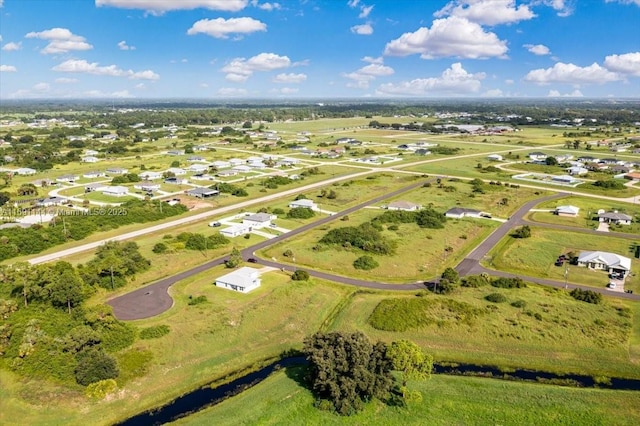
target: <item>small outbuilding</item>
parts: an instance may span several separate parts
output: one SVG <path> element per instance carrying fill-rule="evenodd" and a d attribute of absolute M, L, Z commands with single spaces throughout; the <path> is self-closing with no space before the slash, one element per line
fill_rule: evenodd
<path fill-rule="evenodd" d="M 570 205 L 563 205 L 565 206 L 560 206 L 556 207 L 554 213 L 559 216 L 570 217 L 577 217 L 580 209 L 577 207 Z"/>

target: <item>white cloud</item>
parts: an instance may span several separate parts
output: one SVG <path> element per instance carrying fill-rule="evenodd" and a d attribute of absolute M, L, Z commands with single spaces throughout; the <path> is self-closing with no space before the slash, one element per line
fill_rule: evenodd
<path fill-rule="evenodd" d="M 382 64 L 383 62 L 383 57 L 380 57 L 374 58 L 370 56 L 366 56 L 361 59 L 364 62 L 375 64 Z"/>
<path fill-rule="evenodd" d="M 143 83 L 139 83 L 135 85 L 134 88 L 138 90 L 145 90 L 147 88 L 145 84 Z"/>
<path fill-rule="evenodd" d="M 575 89 L 573 92 L 565 94 L 561 94 L 559 91 L 555 90 L 550 90 L 547 95 L 547 97 L 583 97 L 583 95 L 580 91 L 580 90 Z"/>
<path fill-rule="evenodd" d="M 78 80 L 74 78 L 70 78 L 63 77 L 55 79 L 55 82 L 61 84 L 69 84 L 77 82 Z"/>
<path fill-rule="evenodd" d="M 615 72 L 636 76 L 640 76 L 640 52 L 635 52 L 619 55 L 610 55 L 606 57 L 603 65 L 608 69 Z"/>
<path fill-rule="evenodd" d="M 107 6 L 128 9 L 139 9 L 147 11 L 157 15 L 163 14 L 164 12 L 176 10 L 190 10 L 200 8 L 215 10 L 235 12 L 242 10 L 247 6 L 249 0 L 95 0 L 96 7 Z"/>
<path fill-rule="evenodd" d="M 623 4 L 634 4 L 638 6 L 640 6 L 640 0 L 605 0 L 607 4 L 608 3 L 615 2 Z"/>
<path fill-rule="evenodd" d="M 350 28 L 351 32 L 356 34 L 363 35 L 369 35 L 373 34 L 373 28 L 370 24 L 366 23 L 368 24 L 357 25 L 353 26 Z"/>
<path fill-rule="evenodd" d="M 501 97 L 504 95 L 501 89 L 491 89 L 482 94 L 484 95 L 482 96 L 489 97 Z"/>
<path fill-rule="evenodd" d="M 22 47 L 22 43 L 20 42 L 17 43 L 13 42 L 9 42 L 2 47 L 2 50 L 7 51 L 16 51 L 21 49 Z"/>
<path fill-rule="evenodd" d="M 405 33 L 399 38 L 388 43 L 385 48 L 385 55 L 394 56 L 404 56 L 419 53 L 423 59 L 431 59 L 441 57 L 457 57 L 477 59 L 493 57 L 504 57 L 507 51 L 506 42 L 499 39 L 495 33 L 485 31 L 479 24 L 471 22 L 464 18 L 451 17 L 444 19 L 434 20 L 431 28 L 422 27 L 412 33 Z"/>
<path fill-rule="evenodd" d="M 33 86 L 33 90 L 37 92 L 46 92 L 50 90 L 50 86 L 48 83 L 44 82 L 39 82 L 41 83 L 38 83 Z"/>
<path fill-rule="evenodd" d="M 267 31 L 267 26 L 263 22 L 247 17 L 240 18 L 231 18 L 227 20 L 223 18 L 209 19 L 203 19 L 196 22 L 193 25 L 187 32 L 188 35 L 192 35 L 200 33 L 206 34 L 216 38 L 227 39 L 229 34 L 247 34 L 259 31 Z"/>
<path fill-rule="evenodd" d="M 506 81 L 505 79 L 505 84 L 509 85 L 513 85 L 515 81 L 512 79 L 507 79 Z"/>
<path fill-rule="evenodd" d="M 602 67 L 596 63 L 586 67 L 580 67 L 571 63 L 566 63 L 558 62 L 553 67 L 545 69 L 536 69 L 529 72 L 524 79 L 527 81 L 542 85 L 552 83 L 586 84 L 593 83 L 602 83 L 620 80 L 620 76 Z"/>
<path fill-rule="evenodd" d="M 347 87 L 350 87 L 362 89 L 366 89 L 369 87 L 369 83 L 377 78 L 392 75 L 395 71 L 391 67 L 383 65 L 381 62 L 371 62 L 370 64 L 350 73 L 342 73 L 343 77 L 351 80 L 351 82 L 347 83 Z M 375 59 L 366 56 L 363 60 L 368 62 Z"/>
<path fill-rule="evenodd" d="M 307 75 L 302 73 L 298 74 L 291 73 L 287 74 L 286 73 L 282 73 L 275 76 L 272 81 L 276 83 L 301 83 L 307 79 Z"/>
<path fill-rule="evenodd" d="M 347 4 L 348 4 L 349 7 L 353 8 L 357 7 L 360 1 L 361 0 L 348 0 Z"/>
<path fill-rule="evenodd" d="M 271 3 L 267 2 L 265 3 L 259 4 L 258 0 L 252 0 L 252 5 L 262 10 L 269 11 L 277 10 L 281 9 L 281 5 L 278 3 Z"/>
<path fill-rule="evenodd" d="M 544 45 L 540 44 L 534 45 L 530 44 L 526 44 L 522 46 L 526 48 L 527 48 L 528 51 L 536 55 L 543 56 L 543 55 L 547 55 L 551 53 L 548 47 Z"/>
<path fill-rule="evenodd" d="M 136 47 L 134 46 L 127 45 L 126 41 L 122 40 L 124 41 L 120 41 L 117 45 L 120 50 L 136 50 Z"/>
<path fill-rule="evenodd" d="M 395 84 L 391 83 L 380 85 L 376 93 L 385 95 L 420 96 L 443 95 L 462 95 L 476 93 L 481 89 L 481 81 L 486 77 L 486 73 L 481 73 L 471 74 L 464 70 L 460 63 L 454 63 L 438 77 L 420 79 L 416 79 Z"/>
<path fill-rule="evenodd" d="M 206 83 L 200 83 L 199 87 L 201 88 L 205 88 L 203 89 L 209 88 L 209 85 Z"/>
<path fill-rule="evenodd" d="M 59 64 L 52 68 L 52 70 L 60 72 L 79 73 L 84 73 L 94 75 L 120 77 L 126 77 L 133 79 L 157 80 L 160 78 L 158 74 L 150 70 L 135 72 L 131 70 L 123 70 L 115 65 L 101 66 L 97 63 L 90 63 L 85 60 L 75 60 L 71 59 Z"/>
<path fill-rule="evenodd" d="M 373 9 L 374 7 L 374 5 L 368 6 L 364 6 L 364 4 L 361 8 L 361 11 L 358 17 L 361 18 L 367 18 Z"/>
<path fill-rule="evenodd" d="M 299 89 L 297 88 L 291 88 L 285 87 L 281 89 L 280 88 L 280 93 L 283 94 L 294 94 L 299 92 Z"/>
<path fill-rule="evenodd" d="M 291 66 L 291 60 L 286 56 L 282 56 L 272 53 L 262 53 L 248 59 L 242 58 L 235 58 L 224 66 L 220 71 L 227 73 L 225 77 L 227 80 L 235 82 L 245 82 L 254 72 L 261 71 L 272 71 L 278 69 L 287 68 Z"/>
<path fill-rule="evenodd" d="M 30 32 L 25 35 L 26 38 L 36 38 L 45 40 L 49 40 L 49 44 L 45 48 L 41 50 L 41 53 L 46 54 L 66 53 L 70 51 L 80 51 L 89 50 L 93 48 L 92 44 L 87 43 L 85 38 L 74 34 L 69 30 L 65 28 L 52 28 L 52 29 L 39 32 Z"/>
<path fill-rule="evenodd" d="M 0 65 L 0 72 L 17 72 L 17 68 L 15 66 L 9 65 Z"/>
<path fill-rule="evenodd" d="M 220 88 L 217 92 L 218 95 L 223 96 L 240 96 L 247 95 L 247 92 L 248 93 L 246 89 L 236 88 Z"/>
<path fill-rule="evenodd" d="M 135 97 L 130 94 L 127 90 L 117 91 L 110 93 L 106 93 L 99 90 L 92 90 L 83 92 L 84 96 L 95 98 L 130 98 Z"/>
<path fill-rule="evenodd" d="M 5 0 L 0 0 L 0 8 L 3 7 L 3 1 Z"/>
<path fill-rule="evenodd" d="M 442 9 L 433 14 L 438 18 L 449 16 L 454 16 L 467 19 L 478 24 L 492 26 L 502 24 L 508 24 L 531 19 L 537 16 L 530 10 L 528 5 L 522 5 L 516 6 L 515 0 L 454 0 L 449 3 Z"/>
<path fill-rule="evenodd" d="M 541 4 L 552 8 L 556 11 L 558 16 L 563 17 L 567 17 L 573 14 L 575 0 L 537 0 L 531 3 L 533 5 L 537 5 Z"/>

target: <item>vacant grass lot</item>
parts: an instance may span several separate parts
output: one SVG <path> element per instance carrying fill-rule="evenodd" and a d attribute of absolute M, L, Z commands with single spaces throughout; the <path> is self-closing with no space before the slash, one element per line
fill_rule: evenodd
<path fill-rule="evenodd" d="M 640 291 L 640 278 L 637 273 L 640 269 L 640 260 L 633 258 L 632 248 L 634 244 L 631 240 L 602 235 L 596 238 L 592 235 L 532 227 L 532 237 L 525 239 L 519 239 L 508 236 L 498 243 L 489 254 L 486 262 L 488 267 L 522 276 L 528 276 L 545 278 L 563 281 L 565 268 L 554 266 L 555 261 L 559 255 L 573 251 L 577 254 L 581 251 L 607 251 L 632 258 L 632 275 L 626 279 L 625 289 L 631 289 L 635 292 Z M 603 271 L 596 271 L 574 265 L 569 265 L 568 281 L 572 283 L 603 288 L 608 284 L 608 278 L 607 273 Z"/>
<path fill-rule="evenodd" d="M 609 298 L 602 306 L 576 301 L 563 291 L 531 285 L 522 289 L 498 289 L 489 286 L 476 289 L 460 288 L 448 296 L 425 295 L 421 297 L 412 294 L 404 296 L 380 293 L 357 293 L 329 328 L 333 330 L 362 331 L 372 339 L 388 342 L 402 338 L 414 341 L 434 356 L 436 360 L 491 365 L 508 368 L 525 368 L 563 373 L 629 377 L 640 377 L 640 367 L 629 359 L 629 338 L 640 326 L 636 318 L 638 304 Z M 389 319 L 417 325 L 404 331 L 380 331 L 371 325 L 370 318 L 380 302 L 387 299 L 400 300 L 406 299 L 425 299 L 427 307 L 421 310 L 395 309 Z M 503 294 L 509 299 L 506 303 L 494 304 L 484 300 L 485 295 L 496 292 Z M 519 308 L 509 305 L 516 301 L 522 301 L 525 307 Z"/>
<path fill-rule="evenodd" d="M 37 381 L 21 381 L 12 373 L 0 372 L 0 424 L 60 425 L 85 425 L 89 417 L 92 424 L 110 424 L 139 412 L 162 404 L 197 387 L 245 368 L 290 348 L 301 348 L 304 337 L 317 331 L 332 311 L 348 294 L 349 289 L 320 282 L 291 282 L 288 276 L 277 271 L 264 274 L 262 286 L 250 294 L 241 294 L 216 287 L 212 284 L 216 277 L 229 271 L 221 267 L 177 283 L 171 290 L 175 304 L 170 310 L 155 318 L 133 322 L 141 328 L 167 324 L 171 330 L 169 334 L 158 339 L 138 340 L 132 348 L 149 349 L 155 354 L 148 374 L 130 382 L 116 395 L 107 401 L 93 402 L 78 393 Z M 188 306 L 189 296 L 206 296 L 209 301 L 193 306 Z"/>
<path fill-rule="evenodd" d="M 406 407 L 393 407 L 377 401 L 368 404 L 363 412 L 353 416 L 343 417 L 313 408 L 313 395 L 299 383 L 304 372 L 302 366 L 278 372 L 255 387 L 218 405 L 177 421 L 175 425 L 278 425 L 293 424 L 316 425 L 422 425 L 426 422 L 430 425 L 541 425 L 604 425 L 619 426 L 634 425 L 640 422 L 640 411 L 637 404 L 637 392 L 569 388 L 546 385 L 501 381 L 493 379 L 436 375 L 427 381 L 409 383 L 410 388 L 420 391 L 424 400 L 419 403 L 411 403 Z"/>

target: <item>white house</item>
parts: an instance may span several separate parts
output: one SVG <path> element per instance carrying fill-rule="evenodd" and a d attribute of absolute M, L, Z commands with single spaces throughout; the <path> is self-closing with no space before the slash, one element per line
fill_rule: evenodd
<path fill-rule="evenodd" d="M 248 216 L 244 216 L 242 224 L 250 226 L 253 229 L 258 229 L 270 226 L 271 225 L 271 221 L 277 218 L 277 216 L 272 215 L 265 213 L 257 213 Z"/>
<path fill-rule="evenodd" d="M 97 191 L 102 191 L 104 187 L 105 188 L 108 188 L 102 183 L 91 183 L 84 186 L 84 192 L 87 193 Z"/>
<path fill-rule="evenodd" d="M 171 167 L 166 170 L 167 173 L 172 173 L 176 176 L 186 175 L 186 173 L 187 173 L 185 169 L 175 167 Z"/>
<path fill-rule="evenodd" d="M 90 172 L 85 172 L 83 175 L 84 178 L 94 179 L 95 178 L 105 177 L 107 175 L 103 172 L 99 171 L 88 171 Z"/>
<path fill-rule="evenodd" d="M 445 214 L 446 217 L 459 219 L 466 217 L 472 217 L 477 218 L 490 216 L 488 214 L 475 209 L 461 208 L 457 207 L 448 210 Z"/>
<path fill-rule="evenodd" d="M 76 175 L 63 175 L 56 178 L 57 183 L 58 182 L 63 183 L 74 183 L 78 178 L 78 176 Z"/>
<path fill-rule="evenodd" d="M 231 272 L 216 279 L 216 286 L 244 293 L 247 293 L 258 288 L 261 284 L 261 280 L 259 276 L 259 270 L 248 267 L 242 267 Z"/>
<path fill-rule="evenodd" d="M 202 164 L 191 164 L 191 165 L 187 167 L 187 170 L 191 172 L 198 173 L 202 173 L 208 171 L 209 168 L 208 165 Z"/>
<path fill-rule="evenodd" d="M 206 198 L 220 194 L 219 193 L 219 191 L 214 189 L 202 187 L 197 187 L 187 190 L 185 193 L 188 195 L 193 196 L 199 198 Z"/>
<path fill-rule="evenodd" d="M 564 184 L 574 184 L 579 182 L 581 181 L 569 175 L 561 175 L 559 176 L 552 176 L 551 178 L 552 182 Z"/>
<path fill-rule="evenodd" d="M 581 166 L 573 166 L 565 169 L 568 174 L 573 176 L 574 175 L 583 175 L 588 174 L 589 170 Z"/>
<path fill-rule="evenodd" d="M 623 276 L 630 272 L 631 268 L 631 259 L 623 256 L 608 252 L 594 251 L 583 251 L 579 254 L 577 262 L 579 266 L 583 266 L 594 269 L 600 269 L 615 273 L 621 273 Z"/>
<path fill-rule="evenodd" d="M 244 224 L 236 224 L 222 229 L 218 232 L 226 237 L 232 238 L 250 233 L 252 229 L 251 226 Z"/>
<path fill-rule="evenodd" d="M 81 158 L 81 162 L 88 163 L 96 163 L 100 160 L 96 157 L 92 156 L 86 156 Z"/>
<path fill-rule="evenodd" d="M 163 175 L 162 172 L 152 171 L 144 171 L 139 174 L 139 177 L 146 180 L 156 180 L 162 178 Z"/>
<path fill-rule="evenodd" d="M 623 213 L 619 213 L 617 210 L 612 212 L 598 213 L 599 222 L 610 223 L 621 225 L 630 225 L 633 218 L 629 215 Z"/>
<path fill-rule="evenodd" d="M 122 168 L 114 167 L 112 168 L 108 168 L 106 171 L 107 174 L 112 175 L 123 175 L 128 173 L 128 169 Z"/>
<path fill-rule="evenodd" d="M 159 183 L 155 183 L 150 181 L 142 181 L 134 184 L 134 188 L 137 189 L 144 191 L 150 192 L 159 190 L 161 186 Z"/>
<path fill-rule="evenodd" d="M 232 171 L 236 171 L 238 173 L 244 173 L 249 172 L 252 170 L 251 167 L 250 167 L 246 165 L 238 165 L 233 167 Z"/>
<path fill-rule="evenodd" d="M 31 168 L 25 167 L 24 168 L 20 168 L 13 170 L 14 174 L 19 175 L 32 175 L 36 174 L 36 170 Z"/>
<path fill-rule="evenodd" d="M 231 167 L 231 163 L 230 163 L 226 161 L 222 161 L 218 160 L 211 163 L 211 167 L 212 166 L 218 169 L 228 168 Z"/>
<path fill-rule="evenodd" d="M 413 203 L 406 201 L 393 201 L 387 205 L 387 209 L 390 210 L 416 211 L 421 209 L 422 207 L 421 205 Z"/>
<path fill-rule="evenodd" d="M 291 208 L 308 208 L 315 211 L 319 210 L 318 205 L 313 201 L 309 199 L 298 199 L 300 200 L 295 200 L 289 203 L 288 207 Z"/>
<path fill-rule="evenodd" d="M 128 194 L 128 188 L 124 186 L 105 186 L 100 189 L 100 191 L 105 195 L 114 196 L 118 197 L 127 196 Z"/>
<path fill-rule="evenodd" d="M 491 154 L 487 156 L 487 159 L 491 161 L 503 161 L 503 157 L 501 155 L 497 154 Z"/>
<path fill-rule="evenodd" d="M 577 216 L 579 212 L 579 208 L 574 206 L 568 205 L 563 205 L 565 206 L 560 206 L 556 207 L 554 213 L 559 216 L 571 217 L 575 217 Z"/>
<path fill-rule="evenodd" d="M 545 161 L 547 157 L 547 154 L 540 152 L 531 152 L 533 153 L 529 153 L 528 156 L 532 161 Z"/>
<path fill-rule="evenodd" d="M 86 156 L 94 156 L 98 155 L 99 152 L 95 150 L 86 149 L 83 155 Z"/>
<path fill-rule="evenodd" d="M 232 158 L 227 161 L 233 166 L 236 166 L 241 165 L 246 163 L 246 160 L 236 158 Z"/>

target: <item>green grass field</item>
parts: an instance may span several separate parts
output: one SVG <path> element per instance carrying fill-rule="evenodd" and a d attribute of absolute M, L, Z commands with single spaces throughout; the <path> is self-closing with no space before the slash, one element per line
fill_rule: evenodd
<path fill-rule="evenodd" d="M 313 408 L 313 395 L 300 383 L 304 368 L 297 367 L 278 372 L 256 386 L 215 406 L 177 421 L 176 425 L 310 425 L 487 425 L 491 424 L 508 426 L 533 425 L 602 425 L 619 426 L 634 425 L 640 422 L 640 411 L 637 392 L 568 388 L 546 385 L 512 382 L 491 379 L 435 375 L 428 381 L 410 383 L 410 387 L 419 391 L 423 397 L 422 403 L 411 403 L 405 407 L 393 407 L 376 400 L 367 405 L 364 411 L 353 416 L 343 417 Z"/>

